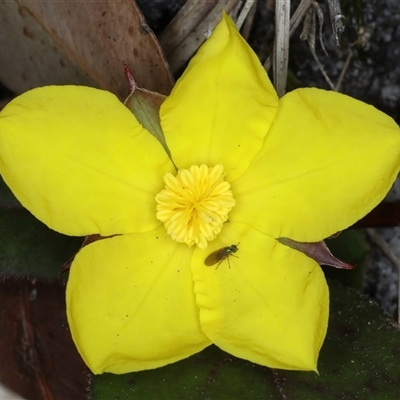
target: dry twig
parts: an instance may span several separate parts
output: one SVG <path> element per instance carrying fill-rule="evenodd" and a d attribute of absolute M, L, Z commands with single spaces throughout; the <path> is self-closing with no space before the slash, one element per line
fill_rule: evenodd
<path fill-rule="evenodd" d="M 274 56 L 273 60 L 274 62 L 273 75 L 274 85 L 279 97 L 281 97 L 285 94 L 286 90 L 287 75 L 289 55 L 289 39 L 290 17 L 290 0 L 282 0 L 276 2 L 275 27 L 275 37 Z"/>

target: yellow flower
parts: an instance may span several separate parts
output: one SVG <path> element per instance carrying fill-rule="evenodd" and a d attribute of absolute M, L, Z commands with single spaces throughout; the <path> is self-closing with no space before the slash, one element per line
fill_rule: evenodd
<path fill-rule="evenodd" d="M 178 172 L 160 144 L 112 94 L 91 88 L 66 86 L 35 89 L 15 99 L 0 113 L 0 172 L 22 204 L 51 228 L 68 235 L 98 234 L 113 237 L 97 241 L 83 248 L 72 263 L 67 289 L 67 312 L 72 335 L 81 355 L 94 373 L 110 372 L 121 373 L 159 367 L 180 360 L 200 351 L 212 343 L 235 356 L 274 368 L 316 370 L 318 354 L 325 336 L 328 318 L 328 290 L 323 274 L 315 261 L 276 240 L 281 237 L 303 242 L 319 241 L 351 225 L 380 202 L 394 181 L 400 166 L 400 134 L 398 126 L 388 117 L 372 107 L 340 94 L 316 89 L 299 89 L 278 99 L 264 69 L 226 15 L 194 58 L 162 106 L 160 113 L 162 129 Z M 207 256 L 222 248 L 227 248 L 210 260 Z"/>

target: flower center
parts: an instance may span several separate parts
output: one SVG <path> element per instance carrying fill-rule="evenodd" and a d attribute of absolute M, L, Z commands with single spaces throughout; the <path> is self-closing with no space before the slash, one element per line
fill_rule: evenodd
<path fill-rule="evenodd" d="M 228 214 L 236 203 L 231 192 L 229 183 L 224 180 L 223 168 L 220 164 L 210 168 L 204 164 L 200 166 L 194 165 L 187 169 L 180 169 L 175 176 L 168 172 L 164 177 L 165 189 L 156 195 L 157 209 L 156 217 L 165 225 L 168 234 L 176 241 L 180 243 L 185 243 L 191 246 L 195 244 L 202 249 L 207 248 L 208 242 L 215 239 L 222 229 L 224 223 L 228 218 Z"/>

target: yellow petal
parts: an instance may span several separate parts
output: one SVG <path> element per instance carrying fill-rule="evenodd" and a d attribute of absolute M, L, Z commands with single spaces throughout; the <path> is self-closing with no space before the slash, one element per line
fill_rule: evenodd
<path fill-rule="evenodd" d="M 285 246 L 253 229 L 243 224 L 230 223 L 226 227 L 212 248 L 238 244 L 237 257 L 231 256 L 220 264 L 218 268 L 204 266 L 204 261 L 208 251 L 195 249 L 192 265 L 197 303 L 200 308 L 200 318 L 202 329 L 212 342 L 224 350 L 236 356 L 268 367 L 298 370 L 316 370 L 317 358 L 326 333 L 328 318 L 329 299 L 328 288 L 323 274 L 319 266 L 304 254 Z"/>
<path fill-rule="evenodd" d="M 98 241 L 82 249 L 73 262 L 67 286 L 67 314 L 72 336 L 81 355 L 91 370 L 96 374 L 110 372 L 119 374 L 134 371 L 155 368 L 180 360 L 200 351 L 211 343 L 200 330 L 198 310 L 194 300 L 193 285 L 190 269 L 190 260 L 193 251 L 188 246 L 176 243 L 165 234 L 164 227 L 144 233 L 119 236 Z"/>
<path fill-rule="evenodd" d="M 187 168 L 194 164 L 223 165 L 228 179 L 233 179 L 241 174 L 247 167 L 256 153 L 260 150 L 265 136 L 275 116 L 278 99 L 274 89 L 257 57 L 239 33 L 231 19 L 225 15 L 212 34 L 192 60 L 181 78 L 176 84 L 171 94 L 164 102 L 160 111 L 162 127 L 175 164 L 180 168 Z"/>
<path fill-rule="evenodd" d="M 265 141 L 265 145 L 247 171 L 231 185 L 237 204 L 230 214 L 230 220 L 247 223 L 273 237 L 286 237 L 299 241 L 312 242 L 319 241 L 351 225 L 370 211 L 383 199 L 393 183 L 400 169 L 400 129 L 392 119 L 373 107 L 341 94 L 315 89 L 300 89 L 288 94 L 281 99 L 277 116 Z"/>
<path fill-rule="evenodd" d="M 161 145 L 137 121 L 127 108 L 111 93 L 86 87 L 68 86 L 58 87 L 53 86 L 32 90 L 18 97 L 6 106 L 0 114 L 0 173 L 21 203 L 39 219 L 53 229 L 69 235 L 83 235 L 97 233 L 104 235 L 148 230 L 158 225 L 155 215 L 155 196 L 163 187 L 162 177 L 166 171 L 172 172 L 173 168 Z"/>

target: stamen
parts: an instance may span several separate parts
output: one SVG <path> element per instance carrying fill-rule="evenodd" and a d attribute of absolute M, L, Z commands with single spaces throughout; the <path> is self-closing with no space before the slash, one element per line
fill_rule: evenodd
<path fill-rule="evenodd" d="M 224 223 L 228 218 L 228 214 L 236 204 L 228 182 L 224 181 L 223 168 L 220 164 L 210 168 L 204 164 L 200 166 L 195 165 L 187 169 L 179 170 L 177 176 L 167 173 L 164 177 L 165 189 L 156 195 L 157 209 L 156 217 L 164 224 L 168 234 L 179 243 L 185 243 L 191 246 L 195 245 L 203 249 L 207 247 L 209 241 L 214 240 L 221 231 Z"/>

